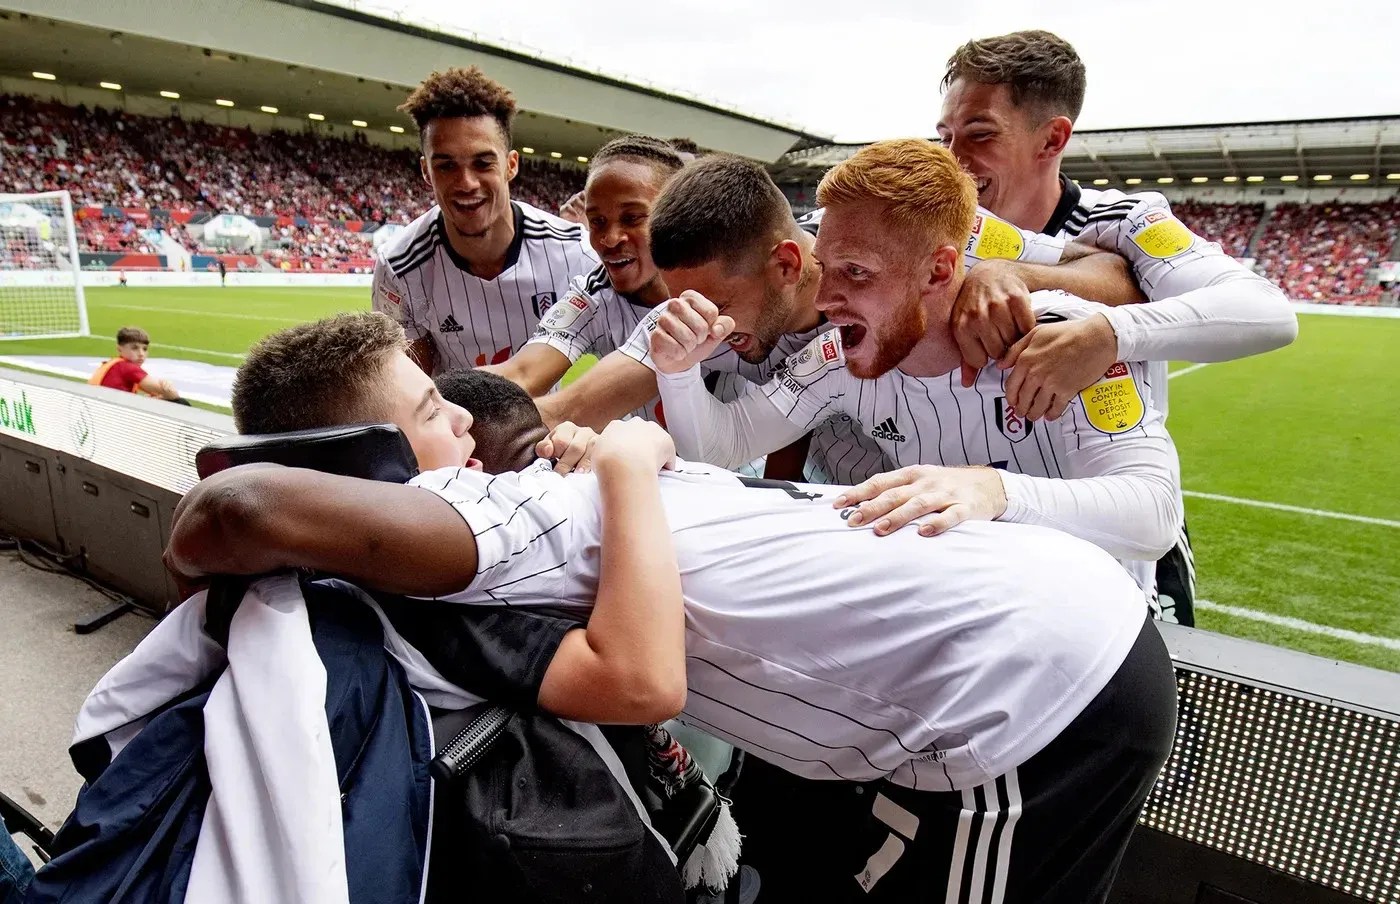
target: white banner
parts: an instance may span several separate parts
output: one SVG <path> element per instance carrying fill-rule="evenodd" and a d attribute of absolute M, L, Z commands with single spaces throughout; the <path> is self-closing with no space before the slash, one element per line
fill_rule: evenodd
<path fill-rule="evenodd" d="M 129 398 L 116 390 L 76 385 L 70 390 L 59 387 L 58 381 L 38 377 L 30 379 L 13 371 L 0 371 L 0 433 L 73 455 L 141 481 L 182 494 L 196 483 L 195 452 L 213 440 L 234 433 L 232 418 L 205 412 L 195 412 L 165 401 Z"/>
<path fill-rule="evenodd" d="M 229 270 L 226 282 L 228 286 L 257 287 L 322 287 L 365 288 L 367 302 L 372 274 L 316 273 L 285 273 L 274 271 L 241 272 Z M 220 279 L 218 272 L 192 271 L 188 272 L 121 270 L 82 270 L 82 282 L 85 287 L 119 285 L 119 273 L 124 272 L 129 286 L 150 287 L 219 287 Z M 0 270 L 0 288 L 71 285 L 71 275 L 65 271 L 19 270 Z"/>

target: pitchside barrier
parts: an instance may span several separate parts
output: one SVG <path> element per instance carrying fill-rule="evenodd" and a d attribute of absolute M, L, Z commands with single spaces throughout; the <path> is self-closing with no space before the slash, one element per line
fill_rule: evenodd
<path fill-rule="evenodd" d="M 1181 716 L 1174 750 L 1153 792 L 1123 866 L 1113 900 L 1119 904 L 1261 904 L 1371 902 L 1400 903 L 1400 676 L 1173 625 L 1160 625 L 1177 667 Z M 38 540 L 70 556 L 90 574 L 160 607 L 175 603 L 175 589 L 159 563 L 175 503 L 196 481 L 194 453 L 211 439 L 232 432 L 231 418 L 99 388 L 0 369 L 0 530 Z"/>

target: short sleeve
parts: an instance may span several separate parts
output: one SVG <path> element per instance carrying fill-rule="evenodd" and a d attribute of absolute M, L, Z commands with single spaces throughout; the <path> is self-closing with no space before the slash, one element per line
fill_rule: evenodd
<path fill-rule="evenodd" d="M 965 264 L 968 269 L 986 259 L 1002 259 L 1037 264 L 1056 264 L 1060 259 L 1065 243 L 1064 239 L 1021 229 L 983 209 L 979 208 L 974 220 L 972 230 L 965 246 Z"/>
<path fill-rule="evenodd" d="M 372 309 L 393 318 L 404 330 L 409 341 L 415 341 L 431 335 L 422 325 L 416 322 L 414 306 L 405 281 L 396 276 L 387 262 L 376 256 L 372 293 Z"/>
<path fill-rule="evenodd" d="M 778 411 L 792 423 L 804 427 L 813 427 L 820 423 L 844 394 L 848 376 L 839 330 L 830 330 L 817 336 L 801 350 L 788 357 L 774 372 L 769 382 L 760 389 L 749 390 L 763 392 Z"/>
<path fill-rule="evenodd" d="M 598 338 L 596 327 L 599 317 L 600 298 L 588 291 L 588 277 L 579 276 L 573 279 L 565 296 L 546 310 L 542 316 L 538 328 L 527 344 L 544 344 L 558 351 L 574 363 L 592 349 Z"/>

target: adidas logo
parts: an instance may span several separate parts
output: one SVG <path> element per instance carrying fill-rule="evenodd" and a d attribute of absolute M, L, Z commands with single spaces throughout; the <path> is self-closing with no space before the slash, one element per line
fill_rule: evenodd
<path fill-rule="evenodd" d="M 888 440 L 895 442 L 906 442 L 906 436 L 899 432 L 894 417 L 891 416 L 884 421 L 871 431 L 871 436 L 876 439 Z"/>
<path fill-rule="evenodd" d="M 456 321 L 454 316 L 450 315 L 440 322 L 439 331 L 442 333 L 448 333 L 461 332 L 464 328 Z"/>

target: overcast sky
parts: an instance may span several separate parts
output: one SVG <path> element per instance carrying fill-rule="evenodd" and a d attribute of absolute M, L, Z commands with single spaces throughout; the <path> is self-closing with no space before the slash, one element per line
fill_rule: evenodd
<path fill-rule="evenodd" d="M 1290 0 L 1064 0 L 1055 4 L 1030 0 L 948 3 L 935 0 L 626 0 L 527 0 L 457 5 L 434 0 L 373 0 L 375 4 L 491 39 L 530 45 L 551 58 L 685 92 L 764 118 L 780 120 L 844 142 L 933 133 L 938 111 L 938 82 L 950 51 L 969 38 L 1028 28 L 1051 29 L 1074 44 L 1089 68 L 1088 94 L 1079 129 L 1295 119 L 1400 113 L 1400 2 L 1345 0 L 1303 4 Z"/>

